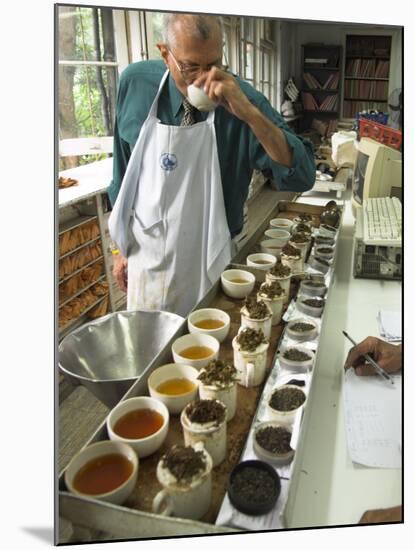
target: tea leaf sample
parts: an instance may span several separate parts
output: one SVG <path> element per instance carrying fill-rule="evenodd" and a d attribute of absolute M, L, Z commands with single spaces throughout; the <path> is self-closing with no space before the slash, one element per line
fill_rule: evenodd
<path fill-rule="evenodd" d="M 274 391 L 269 402 L 270 407 L 276 410 L 281 411 L 291 411 L 299 407 L 305 400 L 305 395 L 302 390 L 298 388 L 294 388 L 284 387 Z"/>
<path fill-rule="evenodd" d="M 292 450 L 290 446 L 291 434 L 289 431 L 281 427 L 271 426 L 267 426 L 257 431 L 256 441 L 262 448 L 272 453 L 279 454 L 284 454 L 289 452 Z"/>
<path fill-rule="evenodd" d="M 177 445 L 171 448 L 162 458 L 162 466 L 168 469 L 176 478 L 178 483 L 188 483 L 198 474 L 203 472 L 206 467 L 206 460 L 203 451 L 196 451 L 192 446 L 185 447 Z"/>
<path fill-rule="evenodd" d="M 225 419 L 225 408 L 218 400 L 208 399 L 192 402 L 188 405 L 186 411 L 187 416 L 190 421 L 196 423 L 202 423 L 215 422 L 219 424 Z"/>
<path fill-rule="evenodd" d="M 266 339 L 262 330 L 260 328 L 258 331 L 252 328 L 248 327 L 244 329 L 237 335 L 236 340 L 240 347 L 240 351 L 254 352 L 263 342 L 263 344 L 267 343 L 267 339 Z"/>
<path fill-rule="evenodd" d="M 204 384 L 221 388 L 229 387 L 238 377 L 238 370 L 230 363 L 225 363 L 220 360 L 211 360 L 205 368 L 203 368 L 197 378 Z"/>

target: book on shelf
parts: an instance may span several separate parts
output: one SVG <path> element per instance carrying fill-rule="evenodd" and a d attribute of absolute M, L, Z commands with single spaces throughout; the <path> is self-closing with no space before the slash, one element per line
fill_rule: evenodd
<path fill-rule="evenodd" d="M 338 88 L 339 80 L 339 73 L 331 73 L 327 78 L 323 84 L 313 75 L 308 72 L 303 73 L 303 78 L 308 88 L 317 90 L 321 89 L 326 90 L 335 90 Z"/>
<path fill-rule="evenodd" d="M 343 108 L 343 116 L 346 118 L 355 118 L 358 112 L 365 111 L 373 110 L 382 111 L 386 103 L 382 102 L 368 101 L 355 101 L 345 100 Z"/>
<path fill-rule="evenodd" d="M 358 59 L 348 59 L 346 66 L 346 73 L 345 73 L 347 77 L 358 77 L 362 78 L 366 77 L 371 78 L 387 78 L 389 73 L 389 61 L 382 60 L 368 59 L 356 58 Z"/>
<path fill-rule="evenodd" d="M 328 59 L 326 58 L 317 58 L 307 57 L 309 58 L 305 58 L 305 63 L 314 64 L 326 64 L 328 63 Z"/>
<path fill-rule="evenodd" d="M 344 87 L 344 92 L 346 97 L 352 99 L 364 98 L 365 99 L 387 99 L 388 95 L 388 81 L 362 80 L 346 80 Z"/>
<path fill-rule="evenodd" d="M 303 92 L 302 97 L 305 110 L 320 111 L 334 111 L 337 109 L 338 101 L 338 95 L 332 95 L 328 96 L 319 104 L 311 93 L 307 92 Z"/>

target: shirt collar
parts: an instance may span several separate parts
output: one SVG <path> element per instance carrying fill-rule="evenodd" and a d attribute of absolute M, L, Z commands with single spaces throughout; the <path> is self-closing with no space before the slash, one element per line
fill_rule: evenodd
<path fill-rule="evenodd" d="M 183 94 L 179 91 L 171 74 L 168 75 L 168 80 L 169 93 L 173 114 L 175 118 L 178 114 L 182 105 L 184 98 Z"/>

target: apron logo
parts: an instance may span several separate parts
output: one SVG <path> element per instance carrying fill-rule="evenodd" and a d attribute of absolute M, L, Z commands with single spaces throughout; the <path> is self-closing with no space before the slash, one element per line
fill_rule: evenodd
<path fill-rule="evenodd" d="M 174 170 L 177 166 L 177 159 L 175 155 L 170 153 L 165 153 L 161 155 L 160 164 L 161 168 L 166 171 L 170 171 Z"/>

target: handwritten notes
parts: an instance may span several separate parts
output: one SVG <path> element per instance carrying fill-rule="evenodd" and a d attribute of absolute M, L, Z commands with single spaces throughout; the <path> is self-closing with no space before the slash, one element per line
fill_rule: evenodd
<path fill-rule="evenodd" d="M 401 376 L 394 376 L 394 387 L 377 376 L 357 376 L 352 368 L 345 373 L 344 389 L 343 393 L 344 399 L 346 433 L 349 453 L 352 461 L 366 466 L 380 468 L 401 468 L 401 441 L 402 437 L 401 416 Z"/>

